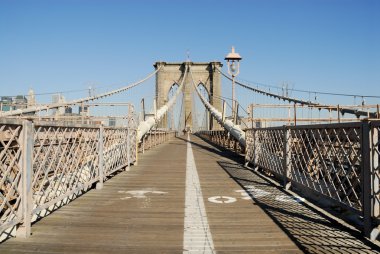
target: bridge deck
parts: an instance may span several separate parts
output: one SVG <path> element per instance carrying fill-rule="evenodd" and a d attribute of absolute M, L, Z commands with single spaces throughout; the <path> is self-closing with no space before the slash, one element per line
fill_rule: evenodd
<path fill-rule="evenodd" d="M 241 166 L 241 158 L 235 157 L 229 152 L 219 150 L 196 137 L 192 136 L 191 141 L 196 168 L 192 162 L 186 138 L 178 138 L 153 150 L 147 152 L 140 157 L 139 165 L 132 167 L 129 172 L 122 172 L 106 182 L 102 190 L 92 190 L 84 195 L 33 225 L 32 229 L 33 235 L 28 239 L 14 238 L 0 244 L 0 252 L 71 253 L 83 252 L 90 253 L 107 253 L 111 252 L 130 253 L 178 253 L 186 250 L 190 253 L 241 253 L 377 253 L 376 246 L 361 238 L 359 233 L 348 229 L 322 215 L 307 205 L 288 195 L 259 175 L 248 170 Z M 185 202 L 185 191 L 190 198 Z M 196 181 L 199 175 L 200 189 Z"/>

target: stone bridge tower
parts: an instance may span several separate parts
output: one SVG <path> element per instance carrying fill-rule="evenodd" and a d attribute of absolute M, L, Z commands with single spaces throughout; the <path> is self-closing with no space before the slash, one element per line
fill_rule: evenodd
<path fill-rule="evenodd" d="M 203 85 L 209 93 L 210 102 L 217 110 L 222 111 L 222 103 L 220 99 L 221 93 L 221 74 L 217 71 L 216 67 L 222 68 L 222 64 L 219 62 L 199 63 L 189 62 L 177 63 L 157 62 L 153 65 L 156 69 L 161 68 L 156 74 L 156 94 L 157 108 L 159 108 L 165 104 L 168 100 L 168 95 L 171 87 L 181 80 L 184 74 L 186 65 L 190 67 L 192 71 L 194 81 L 196 85 L 204 84 Z M 190 75 L 187 75 L 184 86 L 184 109 L 183 114 L 185 118 L 185 128 L 189 128 L 192 129 L 192 107 L 193 103 L 192 96 L 194 89 Z M 211 119 L 209 129 L 219 129 L 219 124 L 213 119 Z M 167 119 L 163 119 L 161 127 L 167 127 Z"/>

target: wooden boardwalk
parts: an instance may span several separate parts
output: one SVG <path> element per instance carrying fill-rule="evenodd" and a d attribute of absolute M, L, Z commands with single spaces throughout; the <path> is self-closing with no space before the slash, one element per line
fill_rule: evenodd
<path fill-rule="evenodd" d="M 186 137 L 178 138 L 147 152 L 141 156 L 137 166 L 133 166 L 129 172 L 122 172 L 105 182 L 103 190 L 92 190 L 33 225 L 32 229 L 33 235 L 26 239 L 14 238 L 0 244 L 0 253 L 176 253 L 350 253 L 378 253 L 377 246 L 362 238 L 358 232 L 347 228 L 331 220 L 309 206 L 285 193 L 260 175 L 242 167 L 242 158 L 216 148 L 196 137 L 191 135 L 191 150 L 194 157 L 195 165 L 189 159 L 189 149 Z M 192 190 L 197 198 L 184 199 Z M 200 188 L 197 184 L 196 174 L 199 178 Z M 185 225 L 191 222 L 194 226 Z"/>

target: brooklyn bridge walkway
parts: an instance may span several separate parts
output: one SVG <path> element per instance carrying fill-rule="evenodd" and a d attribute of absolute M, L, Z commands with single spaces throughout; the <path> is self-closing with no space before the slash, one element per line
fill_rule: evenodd
<path fill-rule="evenodd" d="M 378 253 L 377 246 L 361 237 L 361 233 L 328 218 L 308 203 L 283 191 L 269 180 L 255 172 L 243 167 L 243 158 L 209 144 L 195 136 L 182 136 L 141 155 L 138 166 L 134 166 L 127 172 L 121 172 L 106 182 L 101 190 L 92 190 L 33 225 L 31 237 L 25 239 L 19 238 L 12 238 L 0 245 L 0 253 L 193 253 Z"/>

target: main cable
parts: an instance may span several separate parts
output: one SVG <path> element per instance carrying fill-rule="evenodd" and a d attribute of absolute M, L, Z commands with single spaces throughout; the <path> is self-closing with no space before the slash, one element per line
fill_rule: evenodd
<path fill-rule="evenodd" d="M 92 96 L 79 99 L 68 102 L 60 103 L 55 103 L 47 105 L 41 106 L 35 106 L 24 109 L 19 109 L 12 111 L 4 112 L 0 113 L 0 117 L 3 117 L 21 115 L 27 113 L 33 113 L 46 110 L 55 109 L 62 107 L 67 107 L 69 106 L 81 104 L 85 102 L 92 101 L 107 97 L 123 92 L 132 88 L 144 82 L 149 79 L 157 73 L 161 68 L 161 65 L 160 67 L 141 80 L 138 81 L 128 86 L 124 87 L 108 92 L 96 96 Z"/>
<path fill-rule="evenodd" d="M 330 106 L 332 105 L 321 104 L 289 97 L 280 95 L 249 86 L 238 81 L 235 81 L 236 84 L 249 90 L 271 97 L 278 98 L 276 99 L 292 102 L 295 104 L 299 104 L 317 108 L 319 109 L 328 108 L 331 110 L 335 111 L 339 111 L 343 114 L 348 113 L 348 114 L 352 114 L 357 116 L 367 116 L 371 118 L 375 118 L 377 117 L 377 113 L 373 112 L 368 112 L 359 110 L 344 108 L 345 107 L 335 108 Z M 216 67 L 216 68 L 223 76 L 232 81 L 232 77 L 231 77 L 226 74 L 218 67 Z"/>

